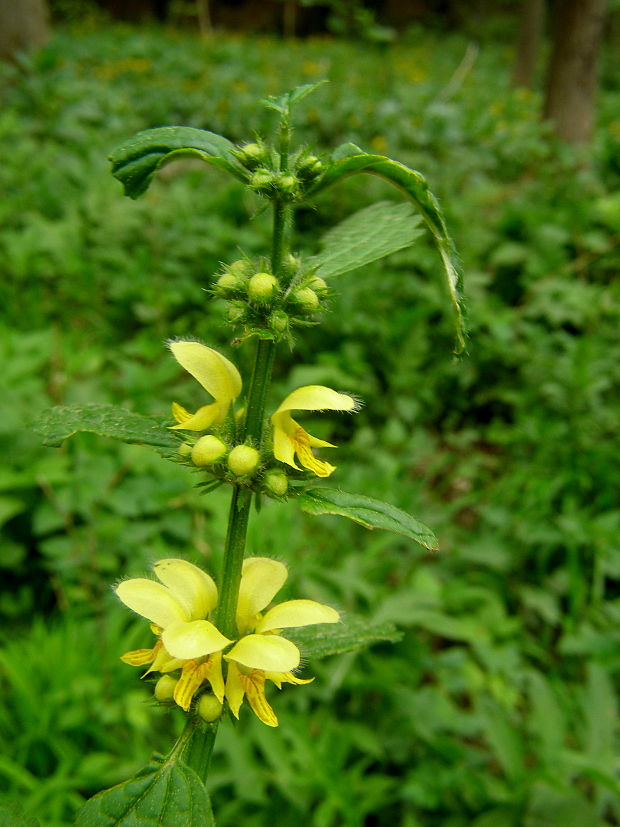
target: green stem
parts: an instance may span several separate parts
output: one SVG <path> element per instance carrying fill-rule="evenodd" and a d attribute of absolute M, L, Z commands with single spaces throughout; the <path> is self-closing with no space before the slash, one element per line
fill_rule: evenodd
<path fill-rule="evenodd" d="M 215 617 L 215 624 L 222 633 L 233 640 L 237 636 L 236 611 L 253 492 L 251 488 L 238 484 L 233 486 L 218 602 Z M 260 449 L 262 442 L 266 400 L 269 388 L 275 352 L 275 343 L 271 340 L 257 339 L 252 375 L 249 383 L 245 422 L 241 439 L 254 443 Z M 204 781 L 207 777 L 209 764 L 217 731 L 217 723 L 206 724 L 198 718 L 192 718 L 174 749 L 182 749 L 184 762 L 196 771 Z M 289 208 L 279 201 L 274 201 L 272 254 L 271 258 L 272 272 L 277 275 L 280 271 L 285 251 L 286 226 L 289 219 Z M 285 167 L 288 160 L 288 141 L 281 136 L 282 161 L 286 157 Z"/>

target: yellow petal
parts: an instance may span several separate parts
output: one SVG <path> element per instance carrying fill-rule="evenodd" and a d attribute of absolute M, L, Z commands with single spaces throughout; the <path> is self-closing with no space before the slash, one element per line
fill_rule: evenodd
<path fill-rule="evenodd" d="M 192 414 L 189 412 L 182 406 L 179 403 L 173 402 L 171 407 L 173 417 L 178 423 L 182 423 L 191 418 Z"/>
<path fill-rule="evenodd" d="M 170 672 L 182 667 L 184 663 L 184 660 L 171 657 L 164 647 L 160 640 L 156 645 L 156 648 L 159 647 L 157 654 L 152 664 L 143 677 L 149 673 L 157 671 L 163 673 Z"/>
<path fill-rule="evenodd" d="M 336 468 L 336 467 L 325 461 L 321 460 L 314 456 L 311 447 L 310 436 L 303 428 L 299 427 L 293 439 L 295 452 L 302 466 L 310 470 L 318 476 L 324 478 L 330 476 Z"/>
<path fill-rule="evenodd" d="M 123 662 L 130 665 L 139 666 L 151 663 L 155 659 L 156 649 L 140 649 L 138 650 L 133 650 L 125 653 L 120 658 Z"/>
<path fill-rule="evenodd" d="M 238 370 L 229 360 L 213 349 L 194 341 L 171 341 L 169 346 L 175 358 L 183 368 L 189 372 L 216 401 L 229 403 L 241 393 L 242 381 Z"/>
<path fill-rule="evenodd" d="M 315 385 L 301 387 L 295 390 L 285 398 L 274 414 L 274 416 L 284 411 L 299 410 L 319 411 L 324 410 L 353 411 L 359 406 L 354 398 L 346 394 L 339 393 L 325 386 Z"/>
<path fill-rule="evenodd" d="M 288 683 L 296 685 L 303 685 L 315 681 L 314 677 L 307 679 L 300 679 L 291 672 L 265 672 L 265 678 L 271 681 L 280 689 L 282 683 Z"/>
<path fill-rule="evenodd" d="M 234 661 L 248 668 L 257 669 L 273 672 L 287 672 L 296 668 L 300 661 L 300 653 L 298 648 L 290 641 L 282 637 L 274 635 L 266 635 L 252 634 L 244 637 L 236 643 L 228 654 L 224 655 L 225 660 Z"/>
<path fill-rule="evenodd" d="M 299 599 L 284 602 L 270 609 L 259 622 L 256 627 L 256 633 L 262 633 L 277 629 L 297 627 L 323 623 L 334 623 L 339 621 L 340 617 L 336 610 L 326 605 L 311 600 Z"/>
<path fill-rule="evenodd" d="M 204 664 L 198 664 L 194 661 L 189 661 L 183 668 L 181 676 L 175 687 L 173 696 L 175 701 L 180 707 L 186 711 L 188 710 L 194 695 L 202 683 L 205 678 Z"/>
<path fill-rule="evenodd" d="M 243 633 L 252 628 L 255 616 L 267 606 L 285 582 L 287 577 L 287 569 L 285 565 L 273 559 L 260 557 L 252 557 L 244 560 L 240 585 L 236 618 L 239 631 Z"/>
<path fill-rule="evenodd" d="M 273 430 L 273 450 L 275 458 L 279 461 L 287 464 L 297 470 L 301 470 L 297 465 L 294 458 L 295 446 L 293 435 L 297 425 L 286 411 L 285 412 L 272 416 Z M 292 424 L 291 434 L 289 431 Z"/>
<path fill-rule="evenodd" d="M 133 578 L 121 582 L 115 589 L 117 596 L 128 608 L 159 626 L 165 629 L 169 625 L 188 620 L 189 616 L 186 610 L 165 586 L 144 578 Z"/>
<path fill-rule="evenodd" d="M 254 671 L 249 675 L 240 674 L 240 679 L 247 696 L 248 701 L 252 709 L 260 720 L 267 725 L 273 727 L 278 727 L 278 720 L 272 708 L 267 701 L 264 690 L 265 676 L 259 672 Z"/>
<path fill-rule="evenodd" d="M 230 662 L 228 666 L 228 670 L 225 689 L 225 697 L 234 716 L 239 719 L 239 710 L 244 699 L 245 691 L 240 678 L 240 672 L 236 663 Z"/>
<path fill-rule="evenodd" d="M 215 402 L 208 405 L 200 407 L 195 414 L 190 414 L 185 418 L 176 425 L 170 427 L 171 430 L 180 430 L 201 431 L 210 428 L 212 424 L 222 422 L 225 418 L 229 407 L 229 403 L 224 404 L 219 402 Z"/>
<path fill-rule="evenodd" d="M 205 656 L 222 649 L 232 642 L 223 635 L 219 631 L 211 622 L 204 620 L 197 620 L 185 623 L 179 623 L 165 629 L 162 635 L 162 641 L 166 649 L 171 656 L 182 659 L 191 659 Z"/>
<path fill-rule="evenodd" d="M 175 598 L 185 607 L 191 620 L 202 619 L 208 615 L 216 605 L 218 596 L 216 584 L 209 575 L 198 567 L 183 559 L 167 558 L 157 562 L 154 567 L 154 571 L 159 580 L 167 587 Z"/>
<path fill-rule="evenodd" d="M 222 657 L 221 652 L 217 652 L 212 655 L 207 662 L 209 666 L 206 674 L 214 695 L 223 704 L 225 692 L 225 688 L 221 665 Z"/>

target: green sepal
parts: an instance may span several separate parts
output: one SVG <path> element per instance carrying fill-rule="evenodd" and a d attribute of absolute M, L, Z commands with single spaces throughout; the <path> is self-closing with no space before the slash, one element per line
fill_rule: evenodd
<path fill-rule="evenodd" d="M 165 827 L 216 827 L 208 794 L 198 775 L 189 767 L 178 761 L 168 761 L 155 770 L 150 766 L 133 778 L 94 796 L 79 811 L 75 823 L 77 827 Z"/>
<path fill-rule="evenodd" d="M 170 126 L 145 130 L 138 133 L 113 150 L 109 157 L 112 167 L 112 174 L 123 184 L 125 194 L 134 199 L 138 197 L 147 190 L 156 171 L 171 161 L 183 157 L 196 157 L 224 171 L 245 182 L 248 175 L 234 157 L 235 146 L 225 138 L 215 133 L 192 127 Z"/>
<path fill-rule="evenodd" d="M 113 405 L 103 404 L 87 404 L 80 407 L 67 407 L 57 406 L 43 412 L 31 426 L 46 446 L 57 447 L 67 438 L 79 432 L 90 432 L 131 444 L 141 444 L 154 448 L 165 455 L 178 451 L 182 436 L 168 428 L 159 420 L 144 416 Z"/>
<path fill-rule="evenodd" d="M 349 653 L 382 642 L 398 642 L 404 635 L 391 623 L 372 624 L 363 619 L 355 618 L 345 618 L 344 622 L 333 624 L 320 624 L 286 632 L 286 637 L 293 641 L 301 650 L 305 658 L 312 659 L 317 659 L 331 655 Z"/>
<path fill-rule="evenodd" d="M 465 349 L 465 335 L 464 308 L 462 296 L 462 273 L 454 244 L 448 232 L 442 210 L 423 175 L 385 156 L 365 153 L 353 144 L 345 144 L 337 149 L 332 155 L 332 163 L 316 184 L 308 190 L 308 195 L 313 195 L 344 178 L 357 173 L 368 173 L 382 178 L 393 185 L 408 197 L 419 210 L 433 236 L 442 261 L 455 320 L 455 353 L 462 353 Z"/>
<path fill-rule="evenodd" d="M 295 497 L 302 510 L 312 515 L 332 514 L 346 517 L 369 529 L 379 528 L 399 534 L 413 540 L 429 550 L 438 550 L 438 541 L 431 529 L 401 509 L 377 499 L 358 494 L 353 494 L 336 489 L 321 487 L 305 489 Z"/>
<path fill-rule="evenodd" d="M 415 215 L 412 205 L 405 203 L 378 202 L 351 215 L 324 235 L 321 240 L 322 252 L 308 260 L 309 265 L 317 268 L 316 275 L 325 279 L 349 272 L 412 245 L 416 239 L 423 232 L 416 227 L 421 223 L 421 218 Z"/>

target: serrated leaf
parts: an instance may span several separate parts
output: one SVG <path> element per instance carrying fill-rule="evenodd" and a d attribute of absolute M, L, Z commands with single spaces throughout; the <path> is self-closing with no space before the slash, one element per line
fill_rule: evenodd
<path fill-rule="evenodd" d="M 55 407 L 43 412 L 33 424 L 33 429 L 41 438 L 44 445 L 55 447 L 60 446 L 63 440 L 80 432 L 90 432 L 127 443 L 147 445 L 166 455 L 177 450 L 182 438 L 174 432 L 170 431 L 162 422 L 112 405 L 102 404 L 87 404 L 81 407 Z"/>
<path fill-rule="evenodd" d="M 437 550 L 438 543 L 434 533 L 425 525 L 401 509 L 377 499 L 358 494 L 353 494 L 336 489 L 323 487 L 305 490 L 297 497 L 297 501 L 302 509 L 311 515 L 331 514 L 347 517 L 368 529 L 380 528 L 409 538 L 430 550 Z"/>
<path fill-rule="evenodd" d="M 392 623 L 370 624 L 366 620 L 346 618 L 343 623 L 333 624 L 322 624 L 292 631 L 287 631 L 286 636 L 299 646 L 304 656 L 310 659 L 315 659 L 337 654 L 342 654 L 354 651 L 382 642 L 397 642 L 402 638 L 402 634 Z"/>
<path fill-rule="evenodd" d="M 357 153 L 338 158 L 307 194 L 315 194 L 348 176 L 359 173 L 368 173 L 382 178 L 393 185 L 408 197 L 419 210 L 435 241 L 442 263 L 455 320 L 455 351 L 460 354 L 465 348 L 465 334 L 464 309 L 462 295 L 462 273 L 453 242 L 448 232 L 443 214 L 436 197 L 430 190 L 427 182 L 422 174 L 384 156 L 365 153 Z"/>
<path fill-rule="evenodd" d="M 37 819 L 26 816 L 20 804 L 13 801 L 2 801 L 0 804 L 0 825 L 4 825 L 7 827 L 40 827 L 40 823 Z"/>
<path fill-rule="evenodd" d="M 350 216 L 328 232 L 321 240 L 322 252 L 310 259 L 309 264 L 317 268 L 317 275 L 323 278 L 333 277 L 356 269 L 412 245 L 422 231 L 416 228 L 421 221 L 420 217 L 414 215 L 413 207 L 409 203 L 397 204 L 386 202 L 379 202 Z"/>
<path fill-rule="evenodd" d="M 191 127 L 172 126 L 143 130 L 113 150 L 109 157 L 112 167 L 112 174 L 123 184 L 126 195 L 135 199 L 147 190 L 156 171 L 171 161 L 184 156 L 197 157 L 205 162 L 225 171 L 242 181 L 246 181 L 246 174 L 231 153 L 236 147 L 223 136 L 204 130 Z"/>
<path fill-rule="evenodd" d="M 339 161 L 345 158 L 358 155 L 365 155 L 366 153 L 362 149 L 352 142 L 346 142 L 335 148 L 331 154 L 332 161 Z"/>
<path fill-rule="evenodd" d="M 78 813 L 75 827 L 174 827 L 215 827 L 208 793 L 196 773 L 181 762 L 168 762 L 157 770 L 144 773 L 110 789 L 102 791 L 89 800 Z"/>

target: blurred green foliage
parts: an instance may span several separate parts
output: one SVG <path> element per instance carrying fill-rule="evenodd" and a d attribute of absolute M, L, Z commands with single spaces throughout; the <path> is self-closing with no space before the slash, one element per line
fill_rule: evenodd
<path fill-rule="evenodd" d="M 319 152 L 347 140 L 420 168 L 440 195 L 466 270 L 472 336 L 467 358 L 452 363 L 450 319 L 431 240 L 335 281 L 334 312 L 281 357 L 272 402 L 297 384 L 324 383 L 359 394 L 367 404 L 357 417 L 319 424 L 339 444 L 337 482 L 409 510 L 437 531 L 442 551 L 426 556 L 402 538 L 372 534 L 335 517 L 313 518 L 278 503 L 262 509 L 250 527 L 250 552 L 280 557 L 291 565 L 290 594 L 302 593 L 378 622 L 395 621 L 405 633 L 402 642 L 312 665 L 316 683 L 277 697 L 281 728 L 274 733 L 247 716 L 239 727 L 223 725 L 214 760 L 212 791 L 219 825 L 277 825 L 446 827 L 587 827 L 620 823 L 615 687 L 620 669 L 618 398 L 619 382 L 620 99 L 618 58 L 608 57 L 592 163 L 555 143 L 538 120 L 539 96 L 508 87 L 510 51 L 487 43 L 461 88 L 450 83 L 468 44 L 461 38 L 416 31 L 391 48 L 319 40 L 285 43 L 218 35 L 208 42 L 166 30 L 94 27 L 60 32 L 45 50 L 1 71 L 0 268 L 1 447 L 0 498 L 2 592 L 0 596 L 0 789 L 2 813 L 18 811 L 48 827 L 69 824 L 81 800 L 146 764 L 150 750 L 166 751 L 182 721 L 150 705 L 149 691 L 117 656 L 147 642 L 108 588 L 117 577 L 142 574 L 152 559 L 183 554 L 217 571 L 229 500 L 224 490 L 203 498 L 191 485 L 198 477 L 146 450 L 82 435 L 58 450 L 42 448 L 26 425 L 49 404 L 117 403 L 144 414 L 164 414 L 173 399 L 194 408 L 193 390 L 162 347 L 165 338 L 194 334 L 217 346 L 227 345 L 217 306 L 204 293 L 221 261 L 265 252 L 270 224 L 253 197 L 213 170 L 186 161 L 171 165 L 138 203 L 124 198 L 108 172 L 106 154 L 139 128 L 175 123 L 204 127 L 236 141 L 269 134 L 274 117 L 255 100 L 325 76 L 332 80 L 301 108 L 296 140 L 311 140 Z M 329 224 L 390 193 L 386 185 L 365 179 L 348 183 L 299 213 L 296 246 L 310 255 Z"/>

